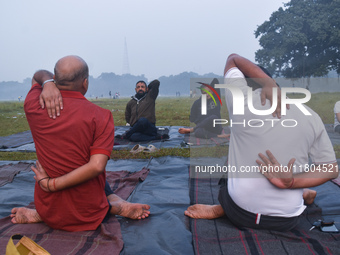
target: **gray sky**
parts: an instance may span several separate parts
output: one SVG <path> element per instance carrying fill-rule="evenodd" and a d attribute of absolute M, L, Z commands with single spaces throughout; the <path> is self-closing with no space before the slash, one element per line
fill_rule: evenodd
<path fill-rule="evenodd" d="M 0 0 L 0 81 L 22 80 L 33 75 L 37 69 L 47 69 L 52 71 L 55 63 L 58 59 L 66 55 L 79 55 L 89 64 L 91 76 L 97 77 L 103 72 L 112 72 L 122 75 L 124 58 L 124 41 L 126 37 L 128 52 L 130 73 L 136 75 L 144 74 L 149 80 L 165 75 L 175 75 L 185 71 L 192 71 L 201 74 L 212 72 L 216 74 L 222 74 L 226 58 L 231 53 L 237 53 L 254 61 L 254 53 L 259 47 L 258 41 L 253 34 L 257 26 L 268 20 L 271 14 L 288 1 L 284 0 L 239 0 L 235 1 L 225 0 L 127 0 L 123 1 L 109 0 Z"/>

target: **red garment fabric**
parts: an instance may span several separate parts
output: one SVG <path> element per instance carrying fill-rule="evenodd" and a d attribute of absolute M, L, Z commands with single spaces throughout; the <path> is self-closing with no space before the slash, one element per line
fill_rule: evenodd
<path fill-rule="evenodd" d="M 61 90 L 64 106 L 60 116 L 55 119 L 49 118 L 46 109 L 42 109 L 39 103 L 39 99 L 42 89 L 39 84 L 34 84 L 26 97 L 24 107 L 26 115 L 32 134 L 35 143 L 38 160 L 51 178 L 55 178 L 64 175 L 81 166 L 89 162 L 90 156 L 96 154 L 103 154 L 110 157 L 114 142 L 114 127 L 113 118 L 111 112 L 96 105 L 88 101 L 80 92 Z M 108 211 L 109 205 L 104 192 L 105 182 L 105 172 L 93 179 L 74 187 L 51 193 L 43 191 L 36 182 L 34 199 L 36 208 L 43 221 L 52 228 L 70 231 L 76 231 L 95 230 L 101 223 Z"/>

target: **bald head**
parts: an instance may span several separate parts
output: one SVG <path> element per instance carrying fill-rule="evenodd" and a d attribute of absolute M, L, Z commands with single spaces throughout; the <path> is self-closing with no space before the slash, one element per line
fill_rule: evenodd
<path fill-rule="evenodd" d="M 55 78 L 56 85 L 62 89 L 73 90 L 82 92 L 84 84 L 87 80 L 89 75 L 88 67 L 85 61 L 81 58 L 77 56 L 67 56 L 60 59 L 56 64 L 54 70 Z"/>

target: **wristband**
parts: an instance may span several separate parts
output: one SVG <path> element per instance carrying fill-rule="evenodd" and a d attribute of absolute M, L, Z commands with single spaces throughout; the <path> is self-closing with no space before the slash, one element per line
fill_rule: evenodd
<path fill-rule="evenodd" d="M 49 182 L 51 178 L 49 176 L 47 183 L 47 187 L 49 192 L 53 192 L 50 190 L 49 183 Z"/>
<path fill-rule="evenodd" d="M 38 181 L 38 185 L 40 186 L 40 182 L 45 179 L 49 178 L 51 177 L 46 176 L 48 177 L 45 177 L 41 179 Z"/>
<path fill-rule="evenodd" d="M 49 79 L 45 81 L 44 81 L 41 86 L 43 87 L 46 83 L 51 82 L 55 82 L 54 79 Z"/>

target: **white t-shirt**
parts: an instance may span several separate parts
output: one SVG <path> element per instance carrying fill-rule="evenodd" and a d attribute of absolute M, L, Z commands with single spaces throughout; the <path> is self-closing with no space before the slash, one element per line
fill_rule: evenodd
<path fill-rule="evenodd" d="M 229 89 L 226 89 L 226 101 L 229 113 L 231 134 L 228 160 L 230 166 L 235 166 L 239 171 L 233 172 L 229 172 L 228 177 L 228 190 L 232 199 L 240 207 L 252 213 L 272 216 L 285 217 L 292 217 L 300 215 L 305 209 L 302 196 L 304 189 L 280 189 L 271 184 L 262 174 L 258 172 L 252 173 L 240 171 L 250 171 L 251 167 L 258 166 L 255 159 L 259 159 L 258 153 L 266 154 L 266 150 L 270 150 L 282 166 L 286 166 L 291 158 L 296 158 L 294 169 L 300 173 L 300 167 L 304 167 L 309 161 L 308 155 L 315 164 L 330 163 L 336 162 L 335 154 L 331 143 L 323 123 L 318 115 L 312 110 L 306 106 L 306 108 L 313 116 L 306 116 L 294 105 L 290 105 L 290 110 L 287 110 L 287 114 L 279 119 L 270 115 L 261 116 L 253 114 L 248 108 L 247 100 L 248 86 L 243 74 L 238 68 L 232 68 L 226 73 L 225 80 L 225 84 L 232 84 L 241 89 L 244 95 L 244 115 L 233 115 L 233 99 L 232 94 Z M 261 89 L 258 89 L 252 92 L 253 104 L 254 108 L 260 110 L 270 109 L 270 104 L 269 99 L 263 107 L 260 99 Z M 295 127 L 286 127 L 296 125 Z"/>
<path fill-rule="evenodd" d="M 340 125 L 340 124 L 337 118 L 336 114 L 339 113 L 340 113 L 340 101 L 336 102 L 336 103 L 334 107 L 334 128 L 335 130 L 336 126 Z"/>

